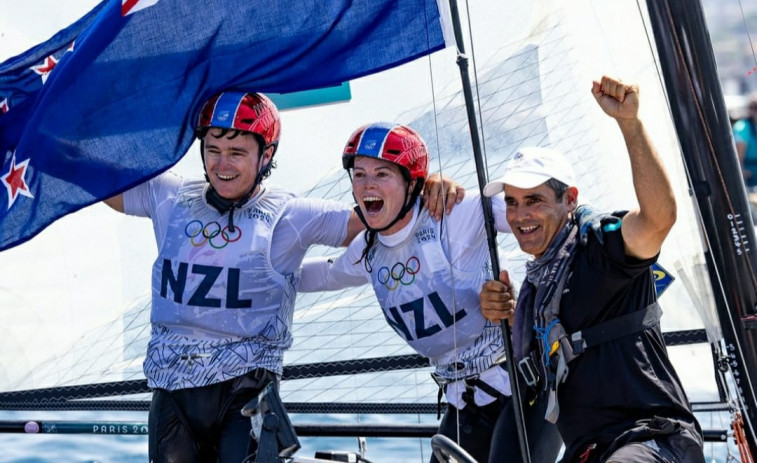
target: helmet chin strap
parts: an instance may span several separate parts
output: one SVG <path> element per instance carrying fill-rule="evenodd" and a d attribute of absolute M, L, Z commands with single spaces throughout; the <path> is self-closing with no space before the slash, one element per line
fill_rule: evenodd
<path fill-rule="evenodd" d="M 424 179 L 417 179 L 415 186 L 410 195 L 409 200 L 408 199 L 399 213 L 398 213 L 397 217 L 384 227 L 380 228 L 373 228 L 369 226 L 359 205 L 354 208 L 355 211 L 361 221 L 368 231 L 379 233 L 387 230 L 393 226 L 399 221 L 403 219 L 406 215 L 414 206 L 423 188 L 424 183 Z M 357 203 L 357 201 L 353 192 L 353 197 Z"/>
<path fill-rule="evenodd" d="M 229 212 L 228 228 L 230 232 L 235 233 L 235 228 L 233 218 L 233 213 L 235 209 L 245 204 L 252 195 L 254 188 L 237 201 L 230 200 L 219 195 L 211 184 L 206 193 L 206 199 L 208 203 L 222 214 Z M 257 187 L 257 182 L 254 186 Z"/>

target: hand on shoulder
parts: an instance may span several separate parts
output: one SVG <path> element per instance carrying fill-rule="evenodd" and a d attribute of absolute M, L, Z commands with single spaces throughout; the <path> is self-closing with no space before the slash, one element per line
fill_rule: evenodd
<path fill-rule="evenodd" d="M 450 178 L 440 174 L 430 174 L 424 185 L 423 196 L 425 207 L 427 207 L 431 216 L 436 220 L 441 220 L 443 212 L 449 215 L 455 205 L 460 203 L 463 199 L 465 195 L 465 190 L 462 185 Z"/>

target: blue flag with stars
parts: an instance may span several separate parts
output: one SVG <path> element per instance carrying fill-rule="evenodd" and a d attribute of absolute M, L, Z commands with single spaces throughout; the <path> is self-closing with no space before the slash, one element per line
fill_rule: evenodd
<path fill-rule="evenodd" d="M 328 87 L 413 60 L 445 47 L 443 18 L 435 0 L 273 0 L 265 2 L 248 0 L 105 0 L 73 25 L 41 44 L 0 65 L 0 184 L 0 250 L 22 243 L 60 217 L 132 187 L 167 169 L 181 158 L 193 142 L 193 123 L 203 101 L 225 89 L 282 93 Z"/>

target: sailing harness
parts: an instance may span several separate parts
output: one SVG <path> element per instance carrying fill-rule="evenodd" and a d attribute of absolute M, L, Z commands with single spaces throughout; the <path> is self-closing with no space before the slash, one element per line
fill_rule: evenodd
<path fill-rule="evenodd" d="M 462 398 L 466 405 L 475 409 L 479 407 L 475 402 L 474 397 L 476 387 L 477 388 L 497 400 L 506 397 L 504 393 L 501 392 L 494 387 L 480 379 L 479 375 L 475 375 L 459 379 L 448 379 L 432 371 L 431 376 L 438 386 L 437 405 L 437 419 L 441 418 L 441 407 L 443 395 L 448 387 L 456 382 L 460 381 L 465 390 L 462 394 Z M 504 356 L 502 356 L 491 366 L 498 366 L 506 370 L 507 369 L 504 363 Z"/>
<path fill-rule="evenodd" d="M 656 326 L 659 322 L 662 311 L 656 301 L 644 308 L 570 334 L 566 332 L 559 318 L 560 303 L 578 247 L 578 227 L 572 220 L 559 233 L 543 256 L 527 263 L 527 278 L 522 285 L 517 303 L 520 310 L 516 311 L 513 332 L 514 355 L 518 361 L 517 366 L 526 384 L 538 391 L 545 391 L 549 394 L 545 420 L 556 423 L 559 413 L 557 394 L 559 384 L 565 382 L 569 372 L 568 365 L 587 349 L 634 334 Z"/>

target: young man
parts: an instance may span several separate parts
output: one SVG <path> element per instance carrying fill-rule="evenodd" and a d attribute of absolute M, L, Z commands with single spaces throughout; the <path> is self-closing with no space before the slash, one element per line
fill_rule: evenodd
<path fill-rule="evenodd" d="M 517 310 L 508 299 L 512 289 L 505 271 L 498 280 L 485 283 L 480 297 L 484 316 L 495 322 L 515 316 L 513 327 L 514 356 L 526 380 L 545 395 L 548 402 L 547 419 L 556 422 L 566 446 L 563 462 L 704 462 L 701 431 L 667 354 L 659 326 L 660 311 L 649 266 L 656 261 L 663 241 L 676 220 L 676 205 L 670 182 L 638 116 L 638 87 L 606 76 L 593 84 L 593 93 L 602 110 L 616 120 L 627 145 L 639 208 L 605 217 L 600 232 L 590 236 L 586 243 L 581 242 L 573 216 L 579 197 L 571 164 L 560 153 L 542 148 L 523 148 L 510 163 L 502 179 L 487 184 L 484 190 L 487 197 L 504 192 L 507 220 L 522 250 L 535 258 L 527 264 L 527 277 L 518 296 Z"/>
<path fill-rule="evenodd" d="M 127 214 L 152 218 L 159 254 L 153 267 L 151 320 L 152 329 L 143 370 L 154 393 L 149 416 L 149 453 L 151 462 L 207 462 L 240 463 L 248 454 L 250 422 L 239 410 L 269 382 L 282 375 L 284 351 L 292 345 L 291 328 L 300 264 L 310 245 L 346 246 L 363 226 L 349 205 L 302 197 L 266 187 L 260 182 L 270 174 L 282 125 L 275 105 L 261 93 L 225 92 L 208 100 L 202 108 L 196 125 L 207 181 L 183 179 L 169 172 L 105 201 L 110 207 Z M 435 216 L 442 214 L 439 182 L 429 186 Z M 447 207 L 454 205 L 458 188 L 450 188 Z"/>

